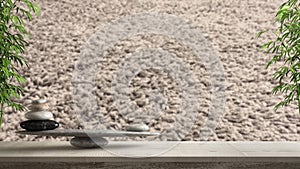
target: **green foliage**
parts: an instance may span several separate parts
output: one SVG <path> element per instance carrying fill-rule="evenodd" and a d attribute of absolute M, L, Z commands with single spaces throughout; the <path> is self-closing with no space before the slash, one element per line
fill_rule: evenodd
<path fill-rule="evenodd" d="M 32 20 L 32 14 L 39 14 L 39 8 L 35 3 L 30 0 L 0 0 L 0 127 L 1 127 L 4 108 L 7 107 L 11 107 L 16 110 L 25 110 L 24 106 L 16 102 L 15 99 L 18 99 L 23 93 L 23 89 L 20 85 L 26 81 L 24 77 L 19 73 L 18 68 L 24 66 L 28 66 L 26 60 L 22 56 L 24 53 L 28 44 L 23 38 L 29 34 L 25 28 L 25 21 L 26 19 L 30 21 Z"/>
<path fill-rule="evenodd" d="M 286 106 L 292 102 L 296 101 L 298 103 L 299 113 L 300 111 L 300 52 L 300 11 L 299 9 L 300 5 L 299 0 L 289 0 L 282 5 L 276 15 L 275 20 L 276 23 L 279 23 L 279 26 L 275 33 L 276 37 L 275 40 L 269 42 L 263 45 L 262 49 L 273 56 L 266 66 L 268 69 L 271 65 L 276 63 L 280 65 L 273 74 L 273 78 L 280 83 L 273 89 L 273 94 L 280 92 L 285 94 L 285 99 L 276 105 L 274 109 L 276 110 L 282 106 Z M 258 37 L 262 35 L 265 32 L 259 32 Z"/>

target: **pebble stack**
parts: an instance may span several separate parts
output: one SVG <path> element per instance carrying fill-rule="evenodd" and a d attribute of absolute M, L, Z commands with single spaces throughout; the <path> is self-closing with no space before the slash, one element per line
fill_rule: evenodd
<path fill-rule="evenodd" d="M 43 99 L 39 100 L 34 100 L 30 106 L 29 109 L 30 110 L 29 112 L 25 114 L 25 116 L 28 120 L 20 123 L 21 128 L 22 128 L 28 131 L 36 131 L 51 130 L 56 129 L 59 125 L 59 123 L 55 121 L 51 120 L 49 120 L 53 118 L 53 114 L 49 111 L 48 112 L 49 106 L 46 100 Z"/>

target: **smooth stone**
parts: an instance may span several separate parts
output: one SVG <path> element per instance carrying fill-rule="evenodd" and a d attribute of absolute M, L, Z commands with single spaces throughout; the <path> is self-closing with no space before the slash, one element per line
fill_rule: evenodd
<path fill-rule="evenodd" d="M 58 126 L 59 128 L 59 123 L 55 122 L 57 121 L 49 120 L 30 120 L 26 121 L 20 123 L 21 128 L 22 128 L 28 131 L 36 131 L 49 130 L 53 130 L 57 128 Z"/>
<path fill-rule="evenodd" d="M 45 111 L 38 111 L 36 112 L 29 112 L 25 114 L 25 117 L 30 120 L 48 120 L 52 118 L 53 118 L 53 114 L 51 112 Z"/>
<path fill-rule="evenodd" d="M 57 130 L 38 131 L 33 132 L 29 131 L 17 131 L 18 134 L 38 135 L 41 136 L 52 136 L 56 137 L 60 136 L 75 137 L 120 137 L 137 137 L 144 136 L 142 137 L 151 136 L 159 136 L 160 134 L 161 133 L 143 132 L 136 132 L 126 131 L 106 130 L 90 130 L 72 129 L 55 129 Z"/>
<path fill-rule="evenodd" d="M 34 100 L 33 99 L 32 104 L 43 104 L 47 102 L 48 101 L 44 99 L 40 99 L 38 100 Z"/>
<path fill-rule="evenodd" d="M 132 124 L 134 125 L 129 125 L 125 127 L 126 131 L 131 131 L 140 132 L 149 131 L 149 127 L 147 125 L 143 124 Z"/>
<path fill-rule="evenodd" d="M 34 111 L 41 111 L 48 110 L 49 109 L 49 105 L 46 103 L 43 103 L 39 104 L 33 104 L 29 106 L 29 110 Z"/>
<path fill-rule="evenodd" d="M 83 148 L 100 148 L 108 144 L 108 141 L 106 139 L 99 137 L 95 138 L 83 137 L 76 137 L 72 138 L 70 142 L 74 147 Z"/>

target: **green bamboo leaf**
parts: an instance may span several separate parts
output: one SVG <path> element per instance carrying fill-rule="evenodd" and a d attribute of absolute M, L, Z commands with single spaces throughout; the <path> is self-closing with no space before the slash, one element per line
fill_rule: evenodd
<path fill-rule="evenodd" d="M 26 12 L 26 15 L 29 21 L 31 21 L 33 19 L 31 14 L 29 13 L 31 12 Z"/>
<path fill-rule="evenodd" d="M 13 21 L 15 25 L 19 25 L 19 20 L 17 16 L 13 16 Z"/>
<path fill-rule="evenodd" d="M 272 58 L 266 63 L 266 68 L 268 68 L 273 64 L 284 64 L 273 72 L 273 78 L 279 82 L 279 85 L 275 86 L 272 91 L 273 94 L 277 94 L 279 92 L 286 94 L 286 97 L 279 103 L 274 107 L 275 111 L 280 107 L 289 105 L 296 100 L 298 105 L 299 112 L 300 114 L 300 49 L 300 17 L 299 0 L 288 0 L 281 5 L 277 13 L 276 12 L 275 20 L 279 25 L 278 29 L 275 32 L 276 40 L 266 43 L 262 47 L 262 49 L 267 51 L 266 54 L 272 54 Z M 264 33 L 259 32 L 258 36 Z M 289 81 L 289 83 L 285 84 L 286 81 Z"/>
<path fill-rule="evenodd" d="M 262 37 L 260 36 L 262 35 L 266 32 L 268 32 L 268 30 L 264 31 L 260 31 L 257 35 L 256 37 L 258 38 Z"/>
<path fill-rule="evenodd" d="M 26 65 L 28 68 L 28 63 L 26 59 L 21 56 L 25 52 L 28 42 L 26 42 L 24 37 L 29 35 L 25 28 L 25 24 L 24 19 L 32 20 L 32 15 L 40 13 L 40 11 L 37 5 L 31 0 L 2 0 L 0 3 L 0 128 L 2 124 L 2 120 L 4 112 L 4 107 L 11 107 L 17 110 L 26 110 L 26 108 L 20 104 L 14 99 L 19 99 L 24 93 L 24 89 L 20 85 L 26 82 L 26 80 L 20 73 L 18 69 L 21 66 Z M 24 3 L 25 3 L 28 9 L 24 9 Z"/>
<path fill-rule="evenodd" d="M 35 3 L 33 3 L 33 10 L 36 15 L 40 15 L 40 7 Z"/>
<path fill-rule="evenodd" d="M 269 43 L 265 43 L 261 48 L 261 50 L 265 50 L 265 49 L 269 48 L 269 46 L 274 42 L 267 42 Z"/>

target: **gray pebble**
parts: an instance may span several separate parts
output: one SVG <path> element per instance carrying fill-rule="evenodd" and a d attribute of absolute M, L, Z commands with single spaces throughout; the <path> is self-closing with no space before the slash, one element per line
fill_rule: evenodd
<path fill-rule="evenodd" d="M 53 118 L 53 114 L 51 112 L 45 111 L 38 111 L 36 112 L 29 112 L 25 114 L 25 117 L 30 120 L 48 120 L 52 118 Z"/>
<path fill-rule="evenodd" d="M 48 101 L 44 99 L 40 99 L 38 100 L 34 100 L 33 99 L 32 104 L 43 104 L 47 102 Z"/>
<path fill-rule="evenodd" d="M 100 148 L 108 144 L 108 141 L 106 139 L 99 137 L 101 138 L 97 138 L 81 137 L 75 137 L 73 138 L 72 138 L 70 142 L 74 147 L 83 148 Z"/>
<path fill-rule="evenodd" d="M 29 110 L 34 111 L 44 111 L 49 109 L 49 105 L 46 103 L 40 103 L 36 104 L 38 103 L 33 104 L 35 103 L 32 104 L 29 106 Z"/>
<path fill-rule="evenodd" d="M 149 127 L 147 125 L 143 124 L 132 124 L 134 125 L 130 125 L 125 127 L 127 131 L 134 131 L 138 132 L 149 131 Z"/>

